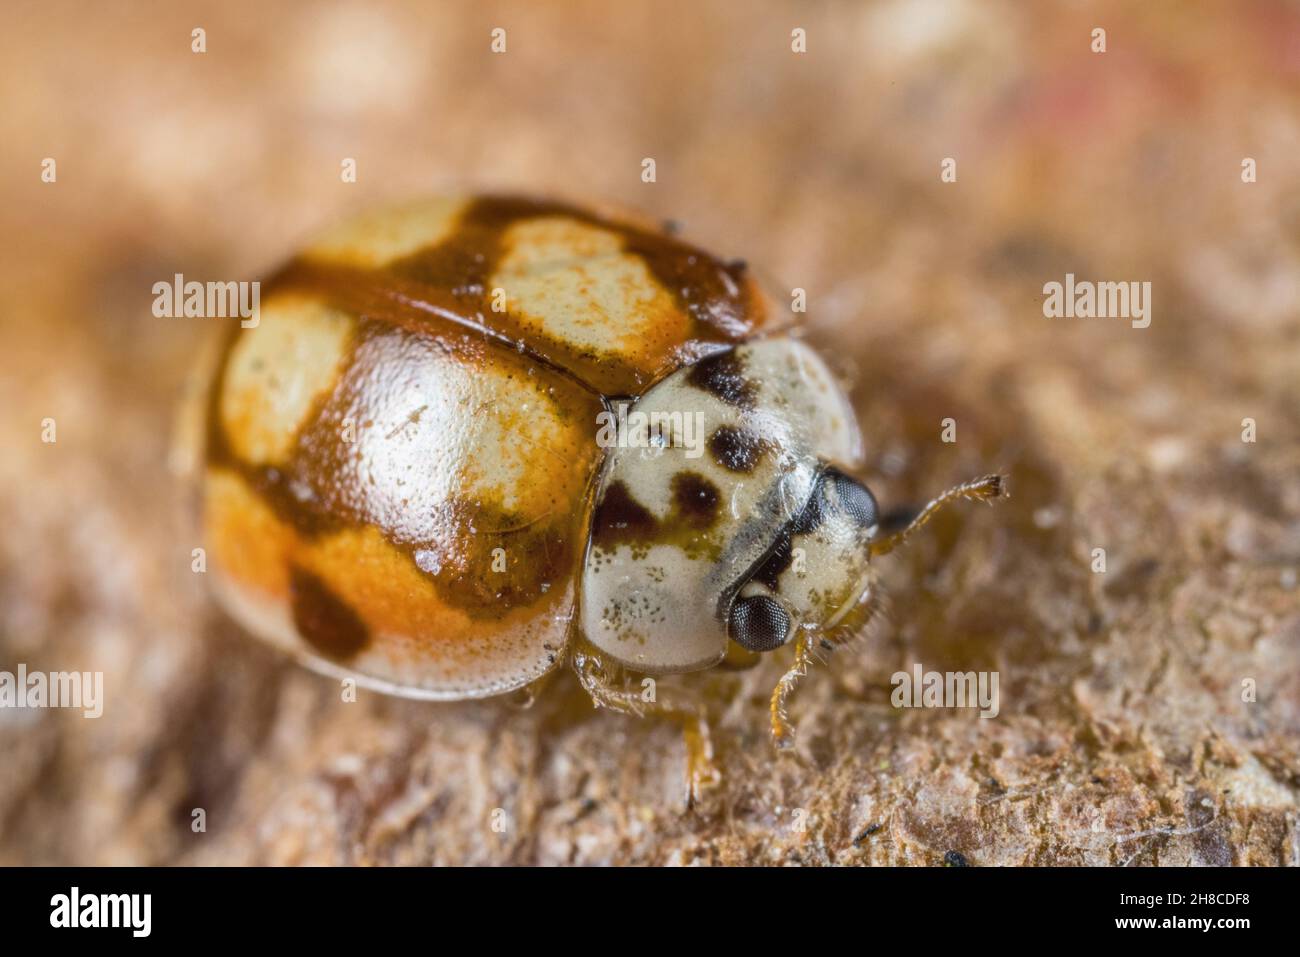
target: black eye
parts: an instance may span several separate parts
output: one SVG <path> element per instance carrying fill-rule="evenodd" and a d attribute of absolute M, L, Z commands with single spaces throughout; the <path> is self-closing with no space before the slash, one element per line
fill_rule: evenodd
<path fill-rule="evenodd" d="M 838 509 L 852 518 L 858 526 L 865 529 L 878 523 L 878 507 L 873 495 L 866 487 L 844 474 L 837 472 L 827 475 L 827 483 L 833 486 L 834 494 Z"/>
<path fill-rule="evenodd" d="M 789 636 L 791 621 L 789 615 L 781 604 L 772 598 L 763 595 L 737 599 L 731 608 L 729 628 L 730 637 L 748 650 L 756 652 L 770 651 L 783 645 Z"/>

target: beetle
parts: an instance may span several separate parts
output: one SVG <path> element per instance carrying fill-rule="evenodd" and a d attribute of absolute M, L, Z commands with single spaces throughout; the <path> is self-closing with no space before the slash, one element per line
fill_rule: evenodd
<path fill-rule="evenodd" d="M 520 196 L 439 198 L 363 216 L 325 234 L 263 284 L 259 322 L 224 335 L 202 404 L 202 508 L 211 582 L 220 605 L 246 629 L 322 671 L 392 695 L 439 700 L 482 698 L 532 686 L 567 661 L 598 708 L 671 717 L 686 727 L 692 790 L 713 779 L 707 728 L 700 710 L 646 699 L 626 677 L 692 671 L 794 645 L 793 661 L 771 696 L 771 730 L 779 747 L 793 741 L 785 701 L 819 649 L 832 647 L 861 627 L 872 607 L 871 559 L 894 549 L 950 500 L 992 500 L 1005 492 L 996 474 L 950 488 L 893 535 L 881 535 L 878 502 L 853 472 L 864 458 L 853 408 L 826 363 L 793 333 L 793 314 L 775 308 L 743 262 L 722 260 L 678 238 L 675 230 L 628 216 Z"/>

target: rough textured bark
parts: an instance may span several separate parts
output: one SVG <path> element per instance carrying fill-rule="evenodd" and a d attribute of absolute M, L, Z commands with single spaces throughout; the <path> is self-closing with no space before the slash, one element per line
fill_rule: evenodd
<path fill-rule="evenodd" d="M 7 4 L 4 16 L 0 321 L 5 344 L 0 392 L 0 669 L 103 670 L 105 716 L 0 710 L 0 863 L 673 863 L 938 864 L 953 850 L 973 864 L 1300 864 L 1300 602 L 1300 241 L 1300 116 L 1295 10 L 1280 4 L 1204 5 L 1194 16 L 1124 4 L 1067 12 L 1010 3 L 958 5 L 938 22 L 907 5 L 662 4 L 413 8 L 249 6 L 152 10 L 147 21 L 67 5 Z M 150 287 L 179 271 L 197 279 L 251 277 L 287 255 L 305 233 L 349 209 L 469 184 L 615 200 L 684 222 L 690 236 L 808 291 L 811 334 L 851 381 L 871 455 L 867 477 L 885 507 L 916 503 L 954 481 L 1000 467 L 1010 475 L 1013 499 L 994 509 L 957 509 L 881 566 L 889 610 L 854 647 L 814 671 L 792 701 L 799 746 L 778 756 L 767 741 L 766 698 L 786 662 L 780 652 L 749 673 L 689 676 L 666 683 L 709 701 L 724 782 L 694 809 L 682 806 L 683 745 L 673 728 L 594 712 L 565 673 L 527 710 L 503 701 L 439 707 L 362 694 L 358 702 L 254 643 L 209 608 L 189 554 L 200 542 L 166 462 L 173 408 L 204 321 L 153 319 Z M 998 670 L 1001 714 L 893 708 L 889 677 L 919 662 L 930 670 Z M 1044 318 L 1043 283 L 1079 279 L 1152 282 L 1152 324 Z M 488 53 L 490 27 L 508 28 L 508 53 Z M 340 158 L 358 158 L 358 183 L 339 182 Z M 188 50 L 195 23 L 208 30 L 208 54 Z M 1094 25 L 1107 27 L 1109 52 L 1089 52 Z M 657 158 L 658 183 L 639 182 L 643 156 Z M 790 52 L 792 27 L 808 30 L 808 54 Z M 58 159 L 58 183 L 40 182 L 44 156 Z M 957 182 L 940 182 L 942 158 L 957 159 Z M 44 418 L 57 421 L 57 443 L 40 441 Z M 1257 160 L 1258 182 L 1242 182 L 1243 159 Z M 956 420 L 957 442 L 939 440 L 944 418 Z M 191 831 L 193 809 L 206 810 L 206 832 Z"/>

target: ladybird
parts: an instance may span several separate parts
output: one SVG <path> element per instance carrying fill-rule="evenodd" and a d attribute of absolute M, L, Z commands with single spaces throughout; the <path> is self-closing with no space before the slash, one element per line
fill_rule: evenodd
<path fill-rule="evenodd" d="M 210 581 L 219 603 L 242 627 L 321 671 L 391 694 L 437 700 L 481 698 L 527 688 L 567 662 L 598 707 L 675 718 L 687 729 L 693 788 L 712 779 L 707 730 L 700 709 L 649 700 L 628 676 L 692 672 L 794 645 L 794 660 L 771 697 L 771 727 L 778 746 L 793 740 L 784 702 L 819 649 L 829 649 L 860 627 L 871 610 L 871 559 L 892 549 L 954 498 L 991 499 L 1004 493 L 1000 476 L 989 476 L 944 492 L 894 535 L 883 536 L 877 500 L 853 474 L 864 456 L 853 408 L 825 362 L 793 333 L 793 314 L 775 307 L 742 261 L 720 259 L 679 239 L 672 228 L 557 202 L 489 196 L 428 201 L 359 218 L 321 237 L 262 285 L 260 320 L 223 336 L 202 403 L 201 500 Z"/>

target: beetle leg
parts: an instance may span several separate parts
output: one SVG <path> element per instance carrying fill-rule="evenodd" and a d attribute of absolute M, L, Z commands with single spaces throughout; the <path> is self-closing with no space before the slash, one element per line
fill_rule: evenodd
<path fill-rule="evenodd" d="M 871 591 L 860 600 L 854 609 L 830 629 L 819 631 L 802 631 L 795 642 L 795 655 L 790 667 L 784 674 L 773 691 L 770 701 L 771 729 L 774 745 L 783 750 L 792 747 L 795 741 L 795 729 L 789 719 L 786 703 L 801 679 L 805 677 L 812 664 L 820 661 L 824 663 L 827 657 L 836 650 L 847 646 L 865 631 L 881 612 L 880 601 L 873 584 Z"/>
<path fill-rule="evenodd" d="M 797 637 L 795 644 L 795 657 L 790 667 L 781 678 L 772 693 L 770 703 L 771 729 L 774 745 L 779 749 L 787 749 L 793 746 L 795 738 L 795 728 L 790 724 L 786 706 L 787 700 L 814 660 L 813 648 L 815 643 L 805 631 Z"/>
<path fill-rule="evenodd" d="M 600 655 L 587 651 L 577 651 L 573 657 L 573 668 L 583 689 L 589 694 L 595 706 L 639 717 L 659 717 L 672 721 L 681 727 L 685 740 L 687 755 L 687 806 L 693 806 L 704 789 L 716 785 L 721 778 L 713 762 L 713 748 L 707 720 L 702 708 L 668 704 L 654 699 L 647 700 L 643 694 L 616 683 L 608 671 Z"/>
<path fill-rule="evenodd" d="M 995 474 L 966 482 L 947 490 L 928 503 L 905 528 L 881 540 L 872 542 L 868 545 L 871 557 L 887 554 L 902 544 L 931 519 L 938 511 L 951 502 L 962 498 L 980 501 L 986 501 L 1007 496 L 1005 477 Z"/>

